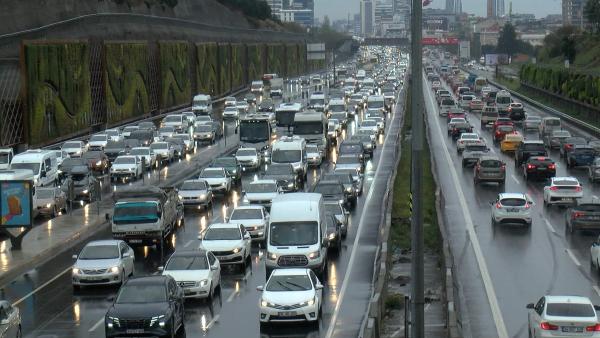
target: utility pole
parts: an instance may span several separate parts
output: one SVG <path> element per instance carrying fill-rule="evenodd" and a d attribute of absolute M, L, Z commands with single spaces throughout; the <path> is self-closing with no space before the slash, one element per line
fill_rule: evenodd
<path fill-rule="evenodd" d="M 422 62 L 422 0 L 412 0 L 411 37 L 411 126 L 412 133 L 411 144 L 411 194 L 412 204 L 411 227 L 412 269 L 411 338 L 424 338 L 424 251 L 422 201 L 423 196 L 422 185 L 423 171 L 422 160 L 424 141 L 424 128 Z"/>

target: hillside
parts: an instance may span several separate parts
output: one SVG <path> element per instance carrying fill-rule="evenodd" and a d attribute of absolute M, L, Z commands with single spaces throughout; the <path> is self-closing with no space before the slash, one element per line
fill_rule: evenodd
<path fill-rule="evenodd" d="M 600 73 L 600 36 L 585 34 L 583 35 L 576 35 L 574 39 L 575 53 L 575 59 L 571 67 L 573 71 L 588 73 L 591 72 Z M 547 45 L 542 48 L 538 54 L 538 64 L 563 68 L 565 56 L 560 52 L 563 45 L 561 37 L 552 37 L 547 40 Z"/>

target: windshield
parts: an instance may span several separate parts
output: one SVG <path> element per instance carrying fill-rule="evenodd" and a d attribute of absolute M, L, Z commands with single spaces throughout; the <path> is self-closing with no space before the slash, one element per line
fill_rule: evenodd
<path fill-rule="evenodd" d="M 113 222 L 116 224 L 141 223 L 150 222 L 154 222 L 158 221 L 157 205 L 153 203 L 138 202 L 140 203 L 130 203 L 116 204 L 114 209 Z"/>
<path fill-rule="evenodd" d="M 38 199 L 49 199 L 54 198 L 54 194 L 53 189 L 37 189 L 36 194 Z"/>
<path fill-rule="evenodd" d="M 139 129 L 139 127 L 137 126 L 128 126 L 123 129 L 123 132 L 129 132 L 134 131 Z"/>
<path fill-rule="evenodd" d="M 62 147 L 63 149 L 66 148 L 81 148 L 81 144 L 78 142 L 65 142 Z"/>
<path fill-rule="evenodd" d="M 105 135 L 95 135 L 91 137 L 89 141 L 91 142 L 100 141 L 107 141 L 107 136 Z"/>
<path fill-rule="evenodd" d="M 230 220 L 238 220 L 257 219 L 262 219 L 262 213 L 260 209 L 235 209 L 232 214 L 230 218 Z"/>
<path fill-rule="evenodd" d="M 324 130 L 324 124 L 320 121 L 315 121 L 313 122 L 294 122 L 294 131 L 293 129 L 294 134 L 299 135 L 314 135 L 323 134 Z"/>
<path fill-rule="evenodd" d="M 114 164 L 135 164 L 135 159 L 131 157 L 119 157 L 115 159 Z M 64 165 L 64 162 L 63 163 Z"/>
<path fill-rule="evenodd" d="M 341 185 L 335 184 L 317 184 L 314 189 L 314 192 L 323 194 L 324 195 L 337 195 L 342 194 L 344 193 L 343 188 Z"/>
<path fill-rule="evenodd" d="M 220 178 L 225 177 L 225 173 L 221 170 L 203 170 L 201 174 L 201 177 L 210 178 Z"/>
<path fill-rule="evenodd" d="M 307 275 L 277 275 L 270 278 L 268 283 L 265 289 L 268 291 L 278 292 L 281 291 L 307 291 L 312 289 L 312 285 L 310 280 Z"/>
<path fill-rule="evenodd" d="M 170 258 L 165 267 L 165 271 L 182 270 L 205 270 L 209 267 L 207 259 L 204 255 L 199 255 L 195 256 L 174 256 Z"/>
<path fill-rule="evenodd" d="M 384 102 L 382 101 L 376 100 L 378 101 L 368 101 L 367 103 L 367 107 L 368 109 L 372 109 L 383 108 L 384 106 Z"/>
<path fill-rule="evenodd" d="M 35 176 L 36 175 L 39 173 L 40 165 L 39 163 L 11 163 L 11 166 L 10 164 L 11 169 L 25 169 L 32 170 Z"/>
<path fill-rule="evenodd" d="M 265 122 L 241 122 L 239 131 L 240 133 L 240 140 L 249 142 L 256 141 L 265 141 L 270 138 L 270 134 L 268 122 L 264 121 Z"/>
<path fill-rule="evenodd" d="M 236 152 L 236 156 L 257 156 L 257 153 L 255 149 L 240 149 Z"/>
<path fill-rule="evenodd" d="M 277 190 L 277 185 L 274 183 L 252 183 L 250 184 L 249 184 L 246 190 L 249 193 L 263 193 L 276 192 Z"/>
<path fill-rule="evenodd" d="M 172 122 L 181 123 L 182 119 L 182 116 L 167 116 L 166 118 L 165 116 L 164 122 Z"/>
<path fill-rule="evenodd" d="M 265 173 L 267 175 L 288 175 L 292 173 L 292 168 L 288 165 L 272 165 L 267 168 L 267 169 Z"/>
<path fill-rule="evenodd" d="M 560 120 L 556 119 L 548 119 L 545 121 L 545 125 L 550 126 L 560 126 Z"/>
<path fill-rule="evenodd" d="M 359 164 L 359 160 L 357 157 L 351 156 L 339 156 L 337 160 L 336 164 Z"/>
<path fill-rule="evenodd" d="M 239 229 L 235 228 L 209 228 L 204 236 L 204 240 L 237 240 L 241 239 L 241 234 Z"/>
<path fill-rule="evenodd" d="M 563 303 L 548 303 L 546 309 L 546 314 L 550 316 L 571 317 L 595 317 L 596 315 L 593 307 L 589 304 Z"/>
<path fill-rule="evenodd" d="M 150 149 L 168 149 L 168 144 L 166 143 L 152 143 L 154 144 L 150 145 Z"/>
<path fill-rule="evenodd" d="M 202 181 L 185 181 L 180 188 L 180 190 L 205 190 L 208 188 L 206 182 Z"/>
<path fill-rule="evenodd" d="M 114 245 L 92 245 L 90 246 L 86 246 L 81 253 L 78 258 L 84 260 L 107 259 L 112 259 L 119 258 L 119 253 L 118 246 Z"/>
<path fill-rule="evenodd" d="M 203 100 L 195 99 L 194 101 L 194 105 L 199 105 L 204 106 L 208 105 L 208 101 L 207 100 Z"/>
<path fill-rule="evenodd" d="M 115 142 L 113 141 L 109 141 L 106 146 L 105 149 L 116 149 L 120 150 L 125 148 L 125 142 L 119 141 Z"/>
<path fill-rule="evenodd" d="M 331 105 L 329 106 L 329 110 L 332 112 L 345 112 L 345 106 L 340 104 L 335 104 L 337 105 Z"/>
<path fill-rule="evenodd" d="M 362 153 L 363 151 L 361 144 L 342 144 L 339 149 L 339 153 Z"/>
<path fill-rule="evenodd" d="M 161 285 L 155 285 L 149 284 L 137 283 L 133 285 L 121 287 L 119 294 L 117 298 L 116 303 L 122 304 L 131 303 L 151 303 L 166 302 L 166 290 L 165 286 Z"/>
<path fill-rule="evenodd" d="M 281 150 L 277 149 L 273 151 L 272 156 L 272 162 L 279 163 L 287 163 L 300 162 L 301 160 L 301 151 L 299 150 Z"/>
<path fill-rule="evenodd" d="M 310 99 L 310 105 L 323 105 L 325 104 L 325 100 L 323 99 L 316 99 L 312 98 L 314 99 Z"/>
<path fill-rule="evenodd" d="M 270 231 L 269 236 L 270 244 L 276 246 L 288 246 L 292 245 L 297 246 L 310 245 L 318 243 L 318 224 L 315 222 L 274 222 L 270 224 Z"/>
<path fill-rule="evenodd" d="M 0 163 L 5 164 L 9 163 L 9 154 L 7 153 L 0 153 Z"/>
<path fill-rule="evenodd" d="M 496 103 L 501 104 L 508 104 L 512 102 L 511 97 L 507 96 L 500 96 L 496 98 Z"/>

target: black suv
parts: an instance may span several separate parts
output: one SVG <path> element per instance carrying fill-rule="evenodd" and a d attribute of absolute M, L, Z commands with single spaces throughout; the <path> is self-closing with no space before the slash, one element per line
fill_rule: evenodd
<path fill-rule="evenodd" d="M 183 290 L 172 277 L 159 275 L 130 279 L 121 287 L 115 300 L 105 315 L 105 332 L 107 338 L 126 336 L 144 336 L 175 337 L 180 330 L 184 331 L 184 295 Z"/>
<path fill-rule="evenodd" d="M 345 193 L 344 185 L 337 180 L 319 180 L 313 189 L 313 192 L 322 194 L 324 200 L 333 200 L 341 202 L 347 208 L 349 204 L 348 197 Z"/>
<path fill-rule="evenodd" d="M 533 156 L 528 158 L 528 160 L 523 163 L 522 167 L 523 171 L 523 175 L 526 180 L 529 180 L 533 178 L 542 179 L 548 179 L 556 176 L 556 165 L 554 161 L 549 157 L 545 156 Z"/>
<path fill-rule="evenodd" d="M 515 166 L 517 168 L 527 161 L 528 158 L 534 156 L 548 156 L 546 149 L 542 140 L 524 140 L 519 146 L 515 152 Z"/>
<path fill-rule="evenodd" d="M 332 180 L 337 181 L 343 185 L 346 196 L 348 201 L 352 207 L 355 207 L 357 202 L 357 197 L 359 193 L 358 189 L 355 183 L 351 174 L 347 172 L 343 173 L 330 173 L 323 175 L 323 180 Z"/>
<path fill-rule="evenodd" d="M 263 179 L 272 179 L 276 181 L 278 186 L 285 192 L 293 192 L 297 190 L 302 184 L 301 178 L 297 174 L 294 169 L 292 165 L 287 163 L 282 163 L 280 164 L 275 163 L 268 165 L 265 171 L 262 176 Z"/>
<path fill-rule="evenodd" d="M 362 141 L 353 141 L 347 140 L 345 141 L 344 141 L 340 144 L 338 152 L 339 156 L 350 154 L 353 155 L 358 155 L 362 163 L 364 161 L 364 157 L 366 152 L 364 148 L 363 143 Z"/>

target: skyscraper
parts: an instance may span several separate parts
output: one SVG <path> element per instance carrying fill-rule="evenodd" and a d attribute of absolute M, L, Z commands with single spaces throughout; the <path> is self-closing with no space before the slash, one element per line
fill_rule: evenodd
<path fill-rule="evenodd" d="M 497 16 L 497 12 L 496 11 L 497 9 L 496 0 L 487 0 L 487 16 L 488 18 L 492 18 Z"/>
<path fill-rule="evenodd" d="M 497 4 L 496 11 L 496 16 L 499 17 L 503 17 L 505 14 L 505 5 L 504 0 L 496 0 L 496 6 Z"/>
<path fill-rule="evenodd" d="M 455 11 L 455 0 L 446 0 L 446 4 L 445 9 L 447 12 L 454 13 Z"/>
<path fill-rule="evenodd" d="M 361 34 L 366 37 L 371 37 L 374 33 L 374 28 L 375 16 L 374 5 L 371 0 L 361 0 L 360 4 L 361 24 Z"/>
<path fill-rule="evenodd" d="M 270 6 L 272 15 L 277 18 L 281 19 L 281 12 L 283 8 L 283 0 L 266 0 L 267 4 Z"/>
<path fill-rule="evenodd" d="M 586 21 L 584 13 L 584 6 L 587 0 L 562 0 L 562 8 L 563 26 L 571 25 L 583 29 L 587 21 Z"/>

